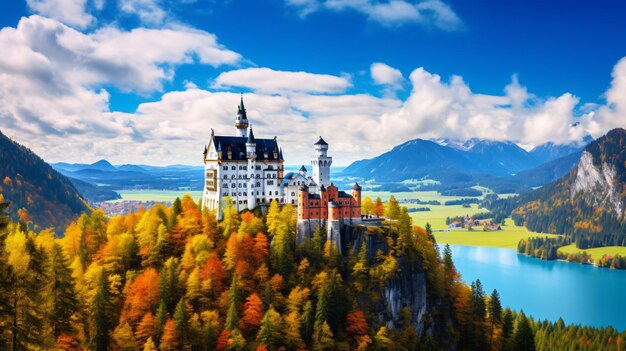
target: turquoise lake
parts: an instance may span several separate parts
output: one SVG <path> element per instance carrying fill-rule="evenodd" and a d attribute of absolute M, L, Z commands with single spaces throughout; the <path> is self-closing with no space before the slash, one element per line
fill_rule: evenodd
<path fill-rule="evenodd" d="M 464 281 L 469 282 L 480 279 L 486 293 L 491 294 L 494 288 L 500 293 L 502 304 L 516 310 L 521 310 L 537 319 L 557 320 L 560 316 L 566 324 L 580 324 L 601 327 L 610 326 L 621 331 L 626 330 L 626 270 L 619 271 L 572 263 L 542 260 L 519 255 L 514 250 L 506 249 L 450 245 L 454 262 Z"/>

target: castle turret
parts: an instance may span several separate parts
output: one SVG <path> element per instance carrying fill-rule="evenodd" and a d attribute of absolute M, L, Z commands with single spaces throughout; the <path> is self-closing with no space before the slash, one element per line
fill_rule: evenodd
<path fill-rule="evenodd" d="M 249 123 L 247 118 L 247 114 L 244 106 L 243 97 L 243 93 L 241 96 L 240 104 L 238 107 L 238 113 L 237 111 L 236 121 L 235 125 L 237 129 L 237 135 L 241 137 L 246 137 L 248 134 L 248 129 Z"/>
<path fill-rule="evenodd" d="M 351 190 L 352 199 L 351 208 L 351 218 L 354 219 L 359 219 L 361 216 L 362 190 L 361 186 L 357 183 L 355 183 Z"/>
<path fill-rule="evenodd" d="M 328 149 L 328 144 L 324 141 L 321 135 L 319 139 L 314 145 L 315 153 L 311 161 L 313 172 L 312 177 L 318 186 L 326 186 L 330 185 L 330 169 L 332 162 L 332 157 L 328 157 L 327 153 Z"/>
<path fill-rule="evenodd" d="M 357 183 L 355 183 L 351 190 L 351 194 L 353 198 L 355 201 L 355 205 L 359 207 L 360 209 L 361 205 L 361 194 L 362 190 L 361 186 Z"/>
<path fill-rule="evenodd" d="M 247 204 L 248 209 L 252 210 L 256 207 L 256 203 L 255 182 L 256 180 L 254 176 L 255 172 L 256 162 L 256 142 L 252 128 L 250 127 L 246 143 L 246 154 L 248 162 L 247 169 L 247 177 L 248 181 L 247 194 Z"/>
<path fill-rule="evenodd" d="M 298 191 L 298 220 L 307 220 L 310 218 L 309 209 L 308 194 L 309 196 L 308 187 L 305 185 L 301 185 Z"/>
<path fill-rule="evenodd" d="M 306 177 L 307 170 L 304 165 L 302 165 L 299 171 L 299 174 L 305 177 Z"/>

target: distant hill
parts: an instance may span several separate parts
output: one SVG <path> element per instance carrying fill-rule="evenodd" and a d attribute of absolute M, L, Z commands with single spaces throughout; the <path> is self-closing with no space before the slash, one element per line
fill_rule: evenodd
<path fill-rule="evenodd" d="M 481 185 L 500 189 L 505 192 L 512 191 L 518 192 L 527 191 L 532 187 L 543 185 L 567 173 L 574 164 L 572 154 L 580 153 L 583 144 L 560 145 L 549 142 L 528 152 L 512 142 L 476 139 L 472 139 L 462 142 L 446 139 L 431 140 L 415 139 L 399 145 L 389 151 L 371 159 L 357 161 L 344 169 L 342 176 L 356 177 L 383 182 L 399 182 L 409 179 L 433 179 L 454 187 Z M 526 176 L 515 176 L 522 173 Z M 551 165 L 546 165 L 550 162 L 555 162 Z"/>
<path fill-rule="evenodd" d="M 522 184 L 524 184 L 529 187 L 538 187 L 552 182 L 565 175 L 577 165 L 583 150 L 577 149 L 572 153 L 557 159 L 545 163 L 531 169 L 525 170 L 507 178 L 508 180 Z"/>
<path fill-rule="evenodd" d="M 530 153 L 538 162 L 543 163 L 549 162 L 572 154 L 580 152 L 585 146 L 594 141 L 591 136 L 586 136 L 582 141 L 565 144 L 556 144 L 552 142 L 548 142 L 544 144 L 538 146 L 532 149 Z"/>
<path fill-rule="evenodd" d="M 28 210 L 28 214 L 34 225 L 42 228 L 53 227 L 58 231 L 64 230 L 66 226 L 80 214 L 89 210 L 88 205 L 71 182 L 64 176 L 58 172 L 27 148 L 13 141 L 0 132 L 0 177 L 3 181 L 0 185 L 0 190 L 5 200 L 10 201 L 9 212 L 14 221 L 18 219 L 18 210 L 24 208 Z"/>
<path fill-rule="evenodd" d="M 90 203 L 106 201 L 110 200 L 121 199 L 120 194 L 112 190 L 110 190 L 104 187 L 100 187 L 95 185 L 78 179 L 72 178 L 68 178 L 83 197 Z"/>
<path fill-rule="evenodd" d="M 516 208 L 511 212 L 516 223 L 524 223 L 530 230 L 570 235 L 579 247 L 583 248 L 613 245 L 626 246 L 626 129 L 615 129 L 587 146 L 581 154 L 575 167 L 565 176 L 552 183 L 514 200 Z"/>
<path fill-rule="evenodd" d="M 193 166 L 177 165 L 160 167 L 156 166 L 126 164 L 115 166 L 104 159 L 92 164 L 83 164 L 55 163 L 51 166 L 72 180 L 76 179 L 93 186 L 88 194 L 99 194 L 95 196 L 85 195 L 89 201 L 101 201 L 115 199 L 117 195 L 113 192 L 119 190 L 148 189 L 177 190 L 182 189 L 201 190 L 204 180 L 204 171 L 202 166 Z M 75 183 L 78 188 L 83 185 Z"/>

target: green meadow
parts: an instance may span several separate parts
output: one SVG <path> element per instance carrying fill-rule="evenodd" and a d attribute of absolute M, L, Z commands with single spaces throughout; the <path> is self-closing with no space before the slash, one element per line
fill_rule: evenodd
<path fill-rule="evenodd" d="M 469 231 L 465 229 L 457 229 L 449 231 L 439 232 L 435 232 L 434 235 L 439 244 L 463 245 L 468 246 L 480 246 L 516 249 L 520 240 L 530 237 L 555 237 L 558 235 L 538 233 L 530 231 L 523 226 L 515 226 L 512 220 L 507 219 L 504 226 L 502 226 L 502 230 L 486 232 L 482 231 L 482 228 L 478 228 L 474 231 Z"/>
<path fill-rule="evenodd" d="M 595 248 L 585 249 L 580 249 L 575 246 L 575 243 L 570 245 L 561 247 L 558 251 L 567 254 L 581 253 L 585 251 L 589 255 L 594 259 L 598 260 L 604 255 L 614 256 L 618 254 L 621 256 L 626 256 L 626 247 L 618 246 L 612 246 Z"/>
<path fill-rule="evenodd" d="M 189 194 L 194 200 L 198 201 L 202 196 L 202 191 L 193 191 L 185 190 L 187 191 L 165 190 L 119 190 L 115 192 L 118 192 L 122 198 L 120 199 L 110 201 L 113 202 L 118 202 L 127 200 L 130 201 L 144 201 L 167 202 L 173 202 L 178 197 L 182 198 L 185 194 Z"/>

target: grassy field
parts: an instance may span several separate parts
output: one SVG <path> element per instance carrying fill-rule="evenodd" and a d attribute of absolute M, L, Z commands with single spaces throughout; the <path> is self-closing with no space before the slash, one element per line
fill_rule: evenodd
<path fill-rule="evenodd" d="M 480 229 L 471 232 L 464 229 L 458 229 L 447 232 L 435 232 L 434 234 L 438 244 L 464 245 L 469 246 L 480 246 L 504 248 L 515 249 L 521 239 L 532 237 L 554 237 L 557 235 L 551 234 L 545 234 L 528 231 L 524 226 L 515 226 L 512 220 L 507 219 L 501 231 L 484 232 Z"/>
<path fill-rule="evenodd" d="M 615 246 L 611 246 L 598 248 L 584 249 L 586 250 L 579 249 L 574 244 L 566 246 L 560 248 L 559 252 L 567 253 L 568 254 L 577 253 L 585 251 L 595 259 L 599 260 L 604 254 L 612 256 L 618 254 L 621 256 L 626 256 L 626 247 Z"/>
<path fill-rule="evenodd" d="M 178 197 L 182 198 L 186 193 L 192 196 L 195 201 L 199 200 L 202 196 L 202 191 L 192 191 L 148 190 L 120 190 L 116 191 L 121 195 L 122 199 L 114 200 L 110 202 L 118 202 L 126 200 L 135 201 L 145 201 L 168 202 L 172 202 Z"/>
<path fill-rule="evenodd" d="M 484 209 L 479 209 L 477 204 L 471 204 L 470 208 L 465 208 L 460 205 L 447 206 L 443 205 L 446 201 L 456 200 L 470 197 L 456 196 L 441 196 L 437 191 L 401 192 L 392 193 L 390 192 L 382 192 L 364 191 L 363 196 L 368 196 L 375 200 L 379 195 L 384 202 L 392 195 L 399 201 L 405 200 L 416 199 L 424 201 L 438 201 L 442 204 L 440 205 L 400 204 L 409 208 L 424 207 L 430 208 L 430 211 L 420 212 L 414 212 L 410 213 L 415 225 L 424 226 L 429 222 L 434 230 L 442 230 L 447 228 L 445 221 L 447 217 L 461 216 L 468 215 L 470 216 L 477 213 L 488 212 Z"/>

